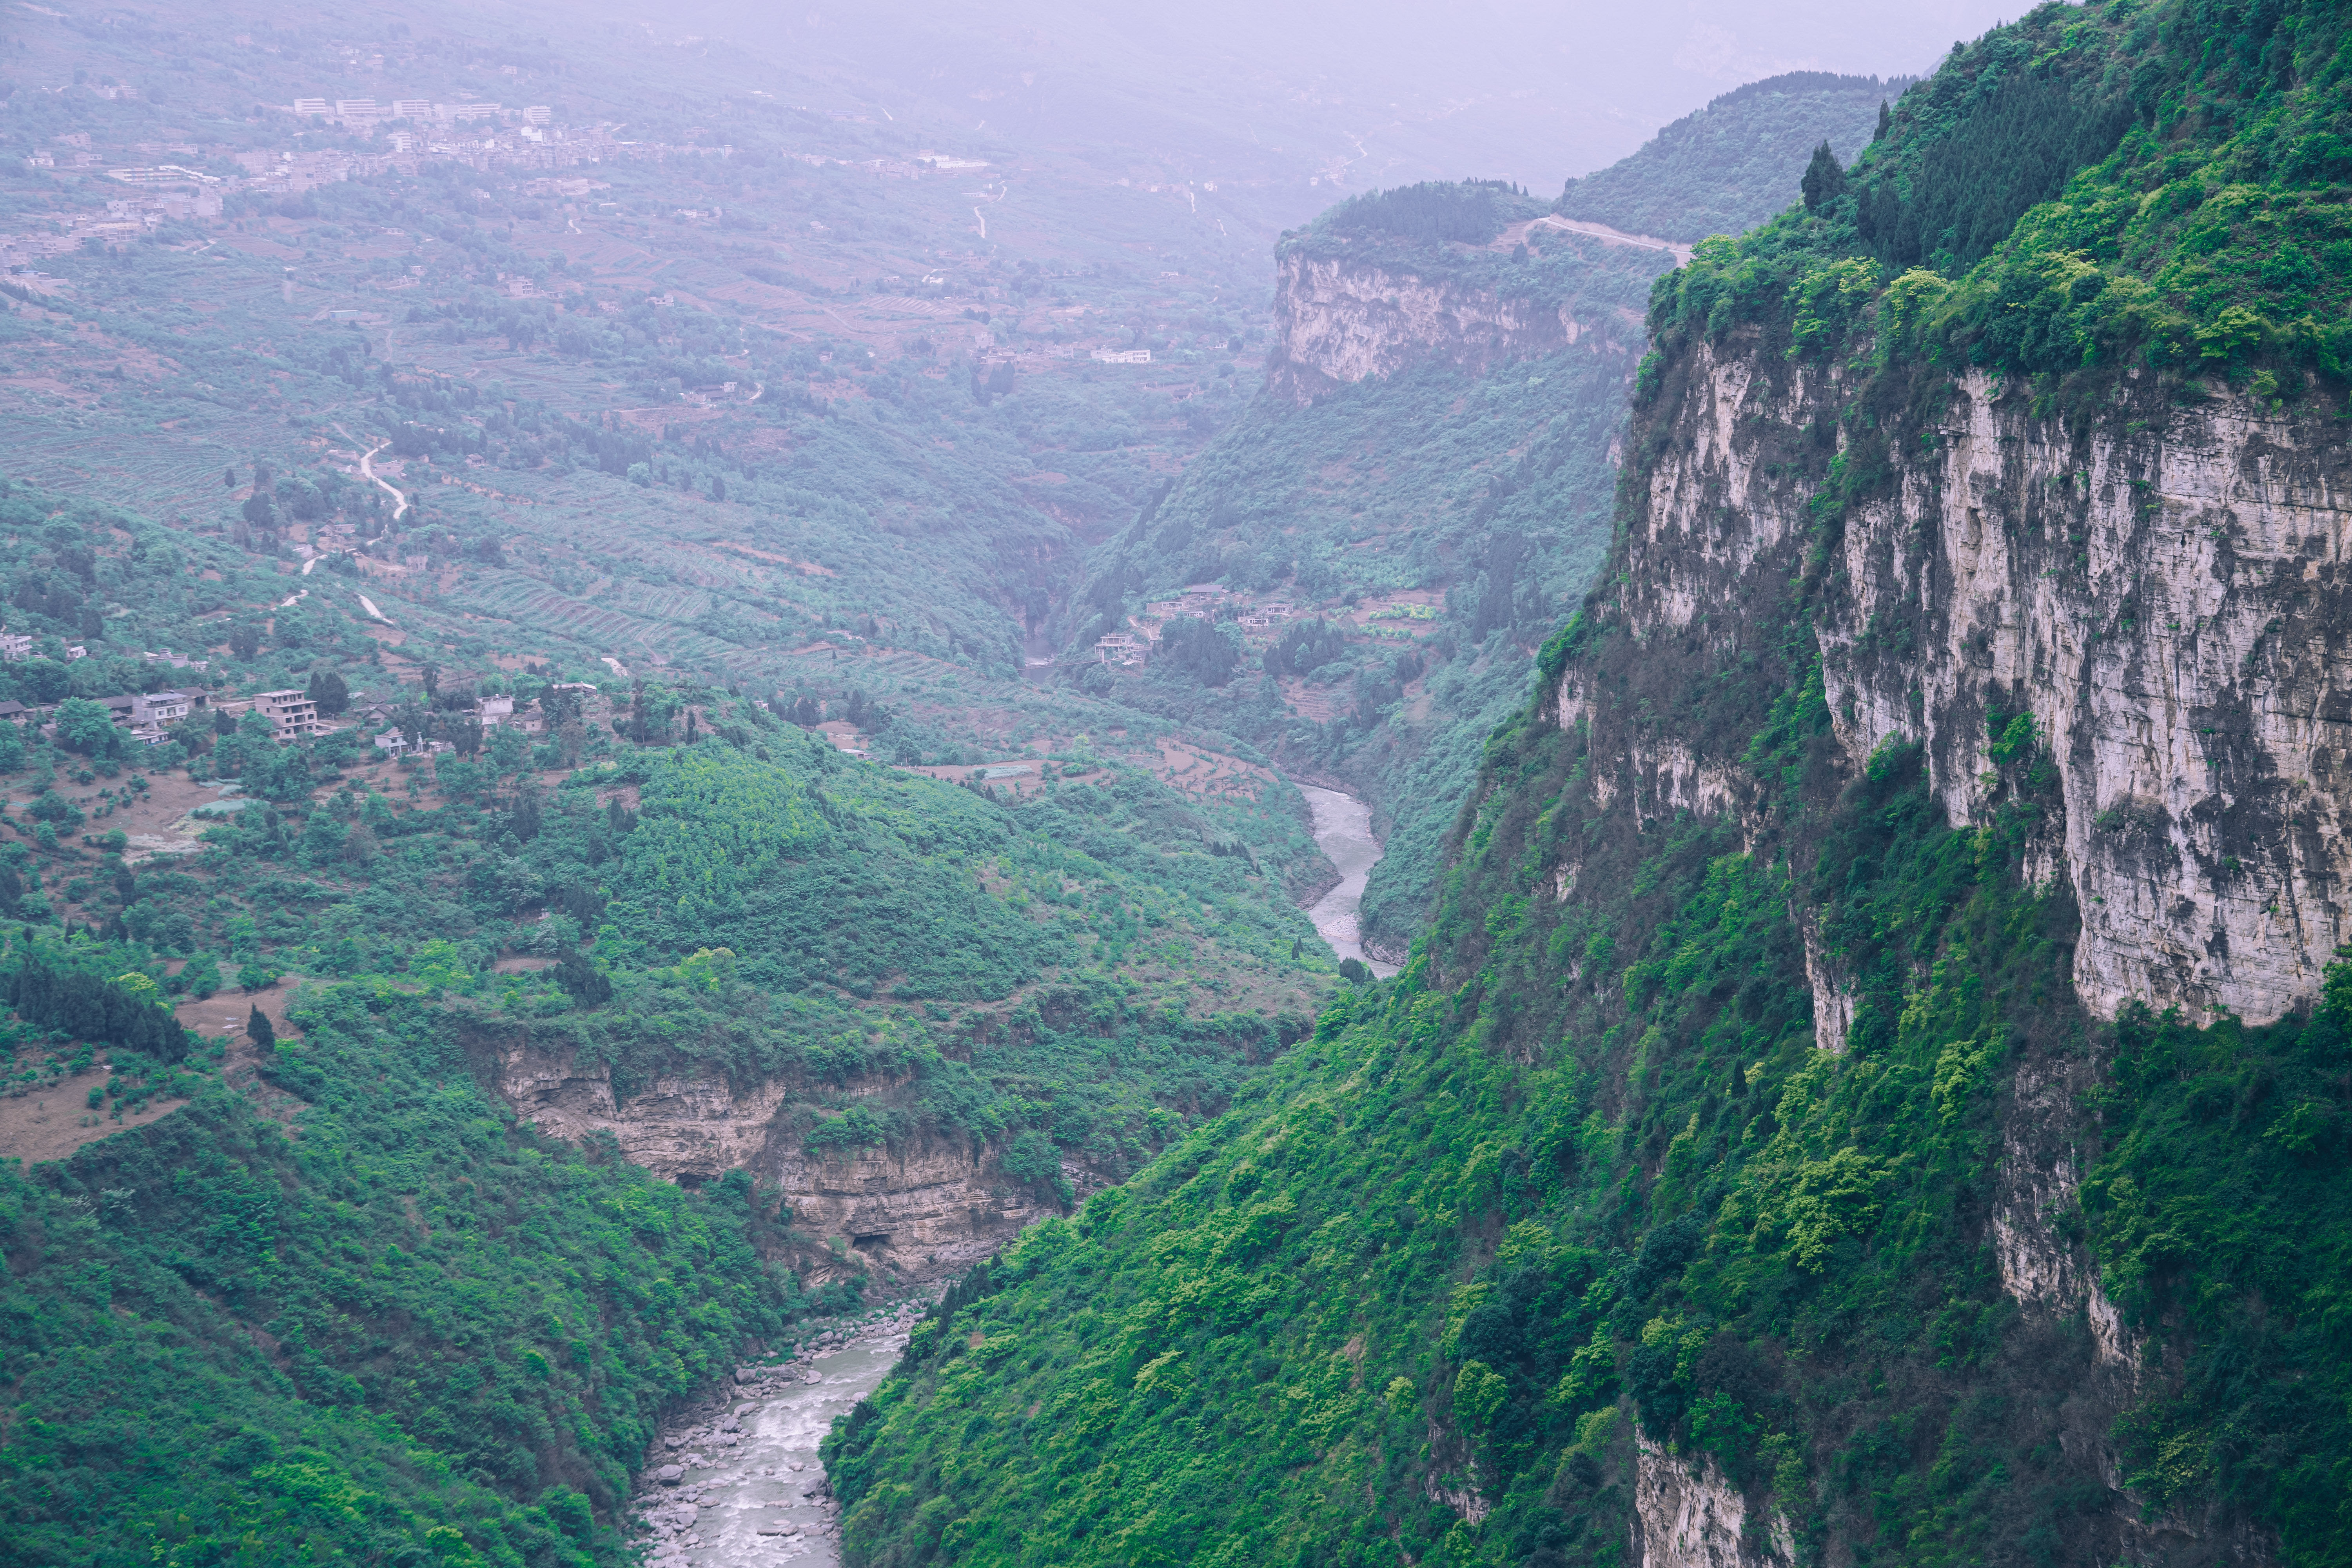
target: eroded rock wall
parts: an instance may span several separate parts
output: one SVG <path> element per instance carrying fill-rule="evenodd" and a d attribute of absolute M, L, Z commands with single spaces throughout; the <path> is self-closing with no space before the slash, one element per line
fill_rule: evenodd
<path fill-rule="evenodd" d="M 512 1037 L 486 1043 L 497 1089 L 520 1117 L 569 1142 L 609 1131 L 626 1158 L 667 1179 L 695 1184 L 742 1168 L 783 1192 L 798 1227 L 919 1279 L 954 1274 L 992 1253 L 1027 1225 L 1053 1211 L 1026 1188 L 1003 1175 L 994 1158 L 959 1141 L 926 1140 L 902 1149 L 852 1149 L 815 1158 L 804 1147 L 805 1119 L 792 1112 L 804 1099 L 793 1085 L 776 1080 L 739 1089 L 715 1078 L 661 1078 L 618 1104 L 607 1068 Z M 1081 1191 L 1093 1184 L 1084 1171 L 1064 1173 Z"/>
<path fill-rule="evenodd" d="M 1955 823 L 1984 820 L 1999 784 L 1990 717 L 2030 713 L 2057 772 L 2063 807 L 2048 824 L 2030 868 L 2072 885 L 2083 914 L 2073 979 L 2086 1005 L 2107 1016 L 2131 1000 L 2268 1022 L 2312 997 L 2336 946 L 2350 938 L 2347 788 L 2352 788 L 2352 472 L 2337 420 L 2290 416 L 2232 395 L 2176 405 L 2148 379 L 2121 378 L 2109 403 L 2070 421 L 1975 374 L 1927 388 L 1939 409 L 1919 450 L 1891 454 L 1893 484 L 1833 522 L 1812 510 L 1835 459 L 1881 460 L 1848 448 L 1853 386 L 1837 367 L 1762 365 L 1752 353 L 1696 348 L 1669 428 L 1652 452 L 1645 504 L 1628 510 L 1633 552 L 1620 595 L 1632 625 L 1737 654 L 1740 638 L 1776 634 L 1742 617 L 1739 602 L 1759 574 L 1821 574 L 1813 626 L 1838 740 L 1855 766 L 1889 739 L 1924 745 L 1936 794 Z M 1833 980 L 1817 973 L 1817 1017 L 1841 1016 Z M 1696 780 L 1719 760 L 1700 752 L 1667 771 Z M 1570 682 L 1559 693 L 1564 719 L 1585 700 Z"/>
<path fill-rule="evenodd" d="M 1760 1515 L 1751 1531 L 1748 1502 L 1710 1455 L 1700 1455 L 1696 1461 L 1670 1454 L 1643 1439 L 1637 1443 L 1632 1555 L 1637 1568 L 1793 1568 L 1796 1552 L 1790 1522 L 1777 1511 Z"/>
<path fill-rule="evenodd" d="M 1393 374 L 1410 365 L 1437 363 L 1478 374 L 1503 363 L 1552 353 L 1578 343 L 1589 328 L 1565 308 L 1526 298 L 1507 298 L 1362 259 L 1312 257 L 1294 250 L 1278 260 L 1275 309 L 1279 341 L 1267 370 L 1269 394 L 1304 405 L 1342 384 Z"/>

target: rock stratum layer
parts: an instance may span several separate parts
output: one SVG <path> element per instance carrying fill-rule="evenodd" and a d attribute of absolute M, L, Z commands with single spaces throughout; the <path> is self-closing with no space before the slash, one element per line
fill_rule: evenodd
<path fill-rule="evenodd" d="M 1836 369 L 1772 365 L 1702 343 L 1688 355 L 1677 408 L 1657 434 L 1619 597 L 1644 635 L 1722 642 L 1757 635 L 1737 610 L 1753 579 L 1823 574 L 1812 630 L 1839 742 L 1857 767 L 1889 741 L 1924 746 L 1935 793 L 1956 824 L 1983 819 L 2000 785 L 1995 746 L 2023 714 L 2059 772 L 2063 809 L 2046 827 L 2036 869 L 2071 884 L 2082 913 L 2073 978 L 2084 1003 L 2108 1017 L 2128 1001 L 2271 1021 L 2315 996 L 2323 965 L 2347 937 L 2346 769 L 2352 755 L 2352 672 L 2343 651 L 2352 468 L 2333 421 L 2287 417 L 2229 394 L 2179 406 L 2122 379 L 2111 404 L 2074 426 L 1972 374 L 1948 385 L 1928 452 L 1899 462 L 1885 490 L 1822 528 L 1814 510 L 1847 438 L 1822 442 L 1852 392 Z M 1680 742 L 1629 746 L 1625 784 L 1659 811 L 1728 803 L 1734 763 Z M 1843 1011 L 1833 973 L 1816 972 L 1817 1015 L 1832 1047 Z M 1559 695 L 1570 718 L 1583 705 L 1571 673 Z"/>
<path fill-rule="evenodd" d="M 774 1079 L 738 1088 L 713 1077 L 664 1077 L 620 1100 L 606 1068 L 522 1040 L 504 1039 L 491 1048 L 497 1090 L 520 1117 L 553 1136 L 574 1142 L 609 1132 L 624 1156 L 667 1179 L 695 1186 L 741 1168 L 783 1193 L 796 1227 L 845 1245 L 903 1275 L 923 1279 L 961 1272 L 1053 1208 L 1002 1173 L 994 1157 L 960 1142 L 926 1139 L 904 1148 L 846 1148 L 821 1159 L 806 1150 L 803 1098 L 793 1084 Z M 1074 1168 L 1065 1173 L 1083 1188 L 1086 1175 Z"/>

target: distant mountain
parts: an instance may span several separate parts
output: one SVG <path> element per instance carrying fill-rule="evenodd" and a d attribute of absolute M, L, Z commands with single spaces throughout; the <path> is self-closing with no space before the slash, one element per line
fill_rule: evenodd
<path fill-rule="evenodd" d="M 1592 174 L 1568 182 L 1555 210 L 1562 216 L 1606 224 L 1625 231 L 1690 242 L 1716 233 L 1740 233 L 1763 222 L 1792 202 L 1808 159 L 1824 134 L 1844 163 L 1874 139 L 1881 103 L 1891 103 L 1915 79 L 1801 71 L 1758 80 L 1714 100 L 1706 107 L 1667 126 L 1632 155 Z"/>

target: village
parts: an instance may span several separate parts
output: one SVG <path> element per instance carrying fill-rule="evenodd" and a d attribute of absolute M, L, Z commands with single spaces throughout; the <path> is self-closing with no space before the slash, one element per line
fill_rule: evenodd
<path fill-rule="evenodd" d="M 236 696 L 200 685 L 86 699 L 109 710 L 114 725 L 132 745 L 153 748 L 173 741 L 180 727 L 193 721 L 217 731 L 252 712 L 268 721 L 274 740 L 282 743 L 323 736 L 356 727 L 370 734 L 374 748 L 384 756 L 434 755 L 471 749 L 471 742 L 505 728 L 530 739 L 545 735 L 551 726 L 542 700 L 495 693 L 473 694 L 429 711 L 411 700 L 380 699 L 350 705 L 337 680 L 332 694 L 288 688 Z M 0 721 L 52 733 L 67 698 L 45 702 L 0 701 Z M 83 646 L 42 650 L 30 636 L 0 631 L 0 662 L 18 662 L 58 653 L 66 663 L 88 657 Z M 580 712 L 597 695 L 597 686 L 583 682 L 556 682 L 546 688 L 546 695 Z M 166 650 L 140 655 L 148 665 L 205 674 L 211 662 Z M 471 682 L 458 679 L 452 689 L 471 690 Z"/>

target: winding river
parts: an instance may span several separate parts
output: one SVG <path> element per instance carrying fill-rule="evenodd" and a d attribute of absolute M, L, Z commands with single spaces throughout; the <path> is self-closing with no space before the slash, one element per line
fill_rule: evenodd
<path fill-rule="evenodd" d="M 916 1301 L 858 1321 L 836 1325 L 803 1343 L 790 1361 L 744 1367 L 724 1395 L 681 1413 L 665 1431 L 630 1510 L 643 1524 L 646 1563 L 654 1568 L 702 1568 L 706 1565 L 792 1563 L 802 1568 L 837 1568 L 837 1511 L 825 1486 L 816 1450 L 836 1417 L 847 1414 L 889 1373 L 929 1301 Z M 1359 958 L 1383 977 L 1396 971 L 1364 955 L 1357 919 L 1370 872 L 1382 856 L 1366 804 L 1340 792 L 1300 784 L 1313 814 L 1314 837 L 1342 879 L 1307 911 L 1316 928 L 1341 958 Z"/>
<path fill-rule="evenodd" d="M 1383 850 L 1372 833 L 1369 805 L 1343 793 L 1303 784 L 1297 785 L 1311 807 L 1316 841 L 1341 875 L 1341 880 L 1307 910 L 1317 930 L 1342 960 L 1353 957 L 1366 963 L 1377 976 L 1387 977 L 1396 973 L 1396 968 L 1370 958 L 1362 951 L 1358 915 L 1370 870 L 1382 857 Z"/>
<path fill-rule="evenodd" d="M 835 1420 L 877 1386 L 898 1360 L 912 1325 L 931 1304 L 923 1300 L 876 1319 L 843 1326 L 783 1364 L 746 1366 L 728 1396 L 686 1412 L 666 1430 L 631 1510 L 647 1527 L 646 1562 L 656 1568 L 699 1568 L 703 1565 L 793 1563 L 800 1568 L 836 1568 L 838 1513 L 825 1488 L 816 1448 Z"/>

